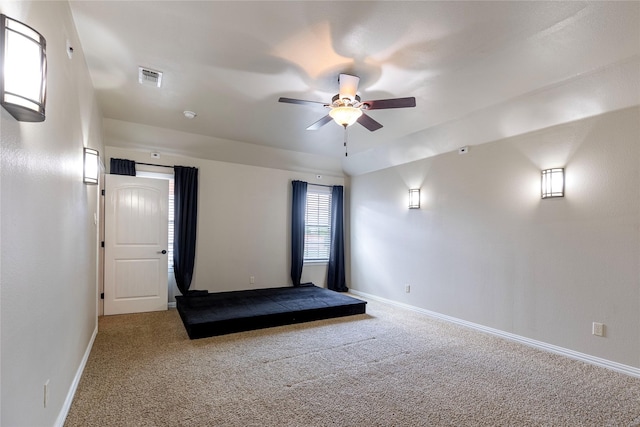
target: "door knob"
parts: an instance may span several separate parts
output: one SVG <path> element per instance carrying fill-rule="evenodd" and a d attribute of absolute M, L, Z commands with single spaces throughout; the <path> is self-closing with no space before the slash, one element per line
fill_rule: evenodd
<path fill-rule="evenodd" d="M 162 251 L 158 253 L 165 254 L 168 252 L 166 250 L 162 250 Z"/>

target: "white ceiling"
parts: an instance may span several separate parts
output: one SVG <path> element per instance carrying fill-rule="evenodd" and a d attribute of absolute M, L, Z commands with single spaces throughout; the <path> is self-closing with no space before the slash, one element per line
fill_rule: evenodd
<path fill-rule="evenodd" d="M 269 147 L 326 157 L 325 161 L 350 174 L 359 174 L 454 150 L 461 146 L 479 144 L 634 105 L 640 105 L 640 2 L 420 2 L 228 1 L 70 1 L 72 12 L 104 117 L 106 145 L 217 159 L 216 150 L 261 145 L 257 153 L 266 153 Z M 374 133 L 357 124 L 348 129 L 349 157 L 344 158 L 343 129 L 331 122 L 315 132 L 304 129 L 327 113 L 324 107 L 278 103 L 279 96 L 326 102 L 338 91 L 337 77 L 341 71 L 360 76 L 359 93 L 363 100 L 415 96 L 417 108 L 372 111 L 367 113 L 385 126 Z M 164 72 L 162 87 L 158 89 L 138 84 L 138 65 Z M 199 116 L 189 121 L 181 112 L 193 109 Z"/>

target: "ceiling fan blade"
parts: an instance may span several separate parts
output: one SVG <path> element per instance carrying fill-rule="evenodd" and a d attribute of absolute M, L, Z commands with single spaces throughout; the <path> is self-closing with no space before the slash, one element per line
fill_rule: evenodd
<path fill-rule="evenodd" d="M 353 101 L 356 99 L 356 94 L 360 78 L 356 76 L 345 74 L 339 74 L 339 95 L 340 99 L 348 98 Z"/>
<path fill-rule="evenodd" d="M 288 98 L 284 97 L 280 97 L 278 101 L 281 102 L 285 103 L 300 104 L 319 104 L 324 106 L 328 106 L 328 104 L 324 102 L 315 101 L 303 100 Z"/>
<path fill-rule="evenodd" d="M 366 106 L 366 110 L 399 108 L 415 107 L 416 105 L 415 97 L 407 97 L 405 98 L 398 98 L 381 100 L 365 101 L 361 103 Z"/>
<path fill-rule="evenodd" d="M 330 122 L 333 120 L 330 115 L 325 116 L 308 127 L 307 126 L 307 130 L 317 130 L 321 127 Z"/>
<path fill-rule="evenodd" d="M 367 115 L 363 113 L 357 120 L 357 122 L 370 131 L 375 131 L 383 127 L 383 125 L 378 122 Z"/>

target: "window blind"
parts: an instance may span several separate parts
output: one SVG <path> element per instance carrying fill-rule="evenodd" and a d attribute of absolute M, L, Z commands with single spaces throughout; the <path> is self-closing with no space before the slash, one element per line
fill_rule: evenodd
<path fill-rule="evenodd" d="M 305 226 L 304 261 L 327 261 L 329 258 L 331 239 L 331 187 L 309 185 L 307 191 L 307 196 L 305 218 Z"/>
<path fill-rule="evenodd" d="M 170 174 L 156 172 L 142 171 L 136 171 L 136 176 L 145 178 L 162 179 L 168 180 L 168 243 L 167 247 L 168 265 L 169 270 L 173 268 L 173 254 L 174 232 L 174 175 Z"/>
<path fill-rule="evenodd" d="M 174 235 L 174 214 L 175 210 L 174 201 L 174 180 L 172 177 L 169 181 L 169 190 L 168 213 L 168 268 L 171 269 L 173 268 L 173 257 Z"/>

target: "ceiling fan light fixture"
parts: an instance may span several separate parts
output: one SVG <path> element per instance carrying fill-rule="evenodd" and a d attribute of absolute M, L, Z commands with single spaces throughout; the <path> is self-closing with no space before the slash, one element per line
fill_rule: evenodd
<path fill-rule="evenodd" d="M 330 117 L 339 125 L 345 127 L 349 126 L 355 123 L 358 119 L 363 113 L 360 109 L 353 107 L 345 106 L 333 108 L 329 113 Z"/>
<path fill-rule="evenodd" d="M 329 113 L 309 126 L 307 130 L 317 130 L 331 121 L 334 121 L 345 129 L 357 121 L 361 125 L 368 130 L 372 132 L 384 127 L 368 115 L 364 114 L 364 110 L 399 108 L 416 107 L 415 97 L 398 98 L 378 100 L 371 100 L 362 102 L 360 96 L 356 94 L 359 81 L 359 77 L 346 74 L 340 74 L 339 78 L 340 88 L 339 93 L 333 96 L 331 103 L 327 103 L 289 98 L 280 97 L 279 102 L 298 104 L 309 104 L 316 105 L 320 104 L 330 109 Z"/>

